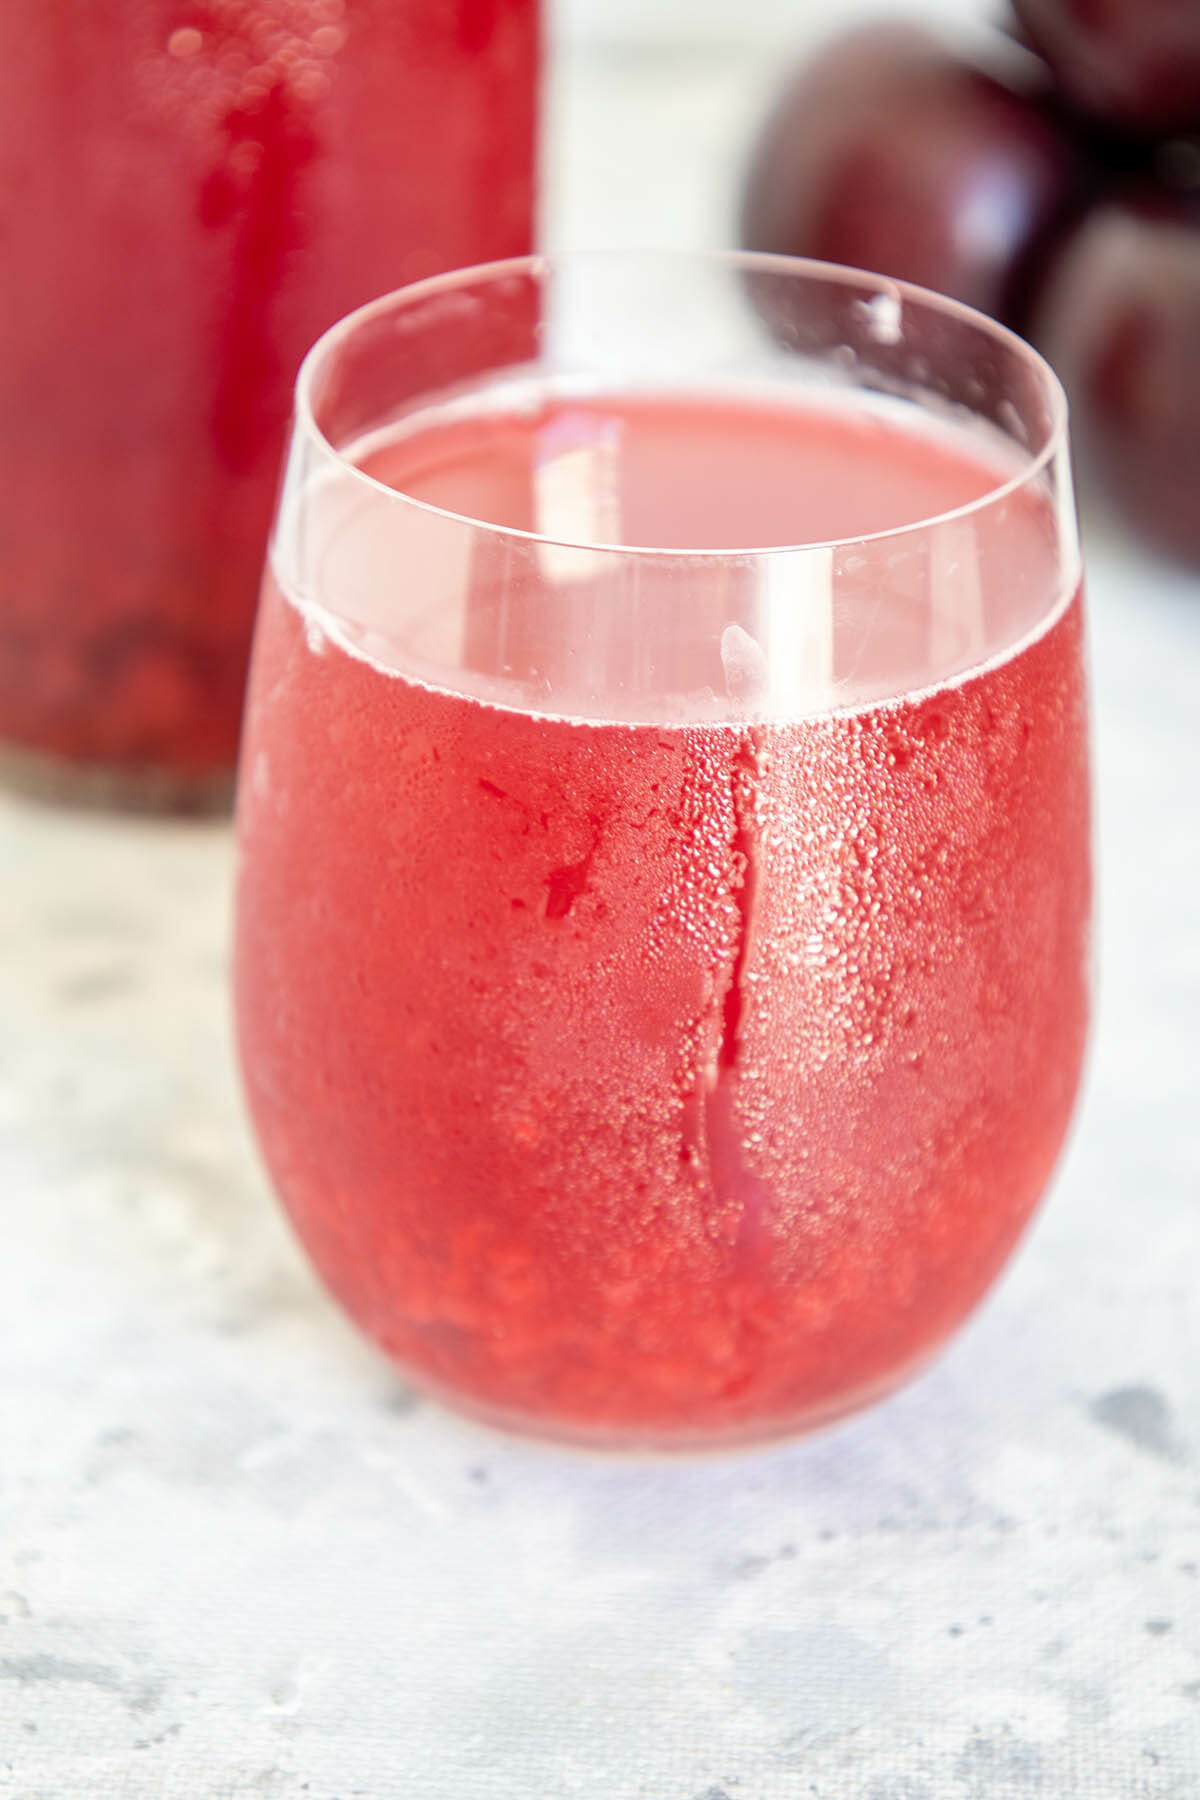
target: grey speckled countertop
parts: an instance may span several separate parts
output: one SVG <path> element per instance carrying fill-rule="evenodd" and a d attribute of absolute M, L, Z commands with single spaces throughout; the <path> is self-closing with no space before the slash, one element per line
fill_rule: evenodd
<path fill-rule="evenodd" d="M 267 1800 L 809 1800 L 1194 1800 L 1200 1793 L 1200 945 L 1200 583 L 1152 563 L 1093 525 L 1090 541 L 1099 764 L 1103 990 L 1087 1094 L 1069 1154 L 1041 1219 L 989 1304 L 933 1371 L 890 1403 L 821 1438 L 767 1453 L 683 1464 L 607 1462 L 505 1440 L 419 1401 L 357 1340 L 314 1285 L 275 1210 L 250 1147 L 230 1064 L 224 978 L 230 845 L 225 827 L 117 821 L 0 801 L 0 1795 L 6 1800 L 263 1796 Z M 696 120 L 713 159 L 744 101 L 713 62 L 676 74 L 654 130 Z M 576 80 L 567 110 L 633 102 L 638 73 Z M 559 236 L 579 231 L 559 186 Z M 587 190 L 582 150 L 563 179 Z M 698 204 L 681 235 L 706 234 Z"/>

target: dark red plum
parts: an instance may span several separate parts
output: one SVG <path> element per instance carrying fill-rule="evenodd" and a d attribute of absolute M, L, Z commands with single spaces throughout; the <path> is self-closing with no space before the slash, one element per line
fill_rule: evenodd
<path fill-rule="evenodd" d="M 815 257 L 856 266 L 931 287 L 1010 322 L 1022 322 L 1029 277 L 1044 245 L 1079 205 L 1087 182 L 1086 160 L 1046 110 L 984 69 L 963 61 L 934 34 L 915 24 L 887 23 L 862 27 L 836 40 L 794 76 L 773 110 L 752 154 L 741 215 L 741 240 L 748 248 Z"/>
<path fill-rule="evenodd" d="M 1026 39 L 1047 60 L 1064 95 L 1082 109 L 1125 129 L 1156 135 L 1200 127 L 1200 4 L 1195 0 L 1014 0 L 1014 7 Z"/>
<path fill-rule="evenodd" d="M 1200 200 L 1143 192 L 1116 197 L 1095 208 L 1064 243 L 1049 269 L 1033 315 L 1032 335 L 1064 380 L 1071 402 L 1074 433 L 1085 467 L 1095 475 L 1112 504 L 1151 540 L 1190 561 L 1200 562 Z"/>

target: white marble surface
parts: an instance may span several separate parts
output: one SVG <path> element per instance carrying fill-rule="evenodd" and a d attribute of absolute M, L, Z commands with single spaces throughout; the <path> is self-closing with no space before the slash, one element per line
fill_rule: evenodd
<path fill-rule="evenodd" d="M 1068 1157 L 1041 1219 L 990 1303 L 930 1374 L 890 1403 L 817 1440 L 767 1453 L 676 1465 L 594 1460 L 499 1438 L 413 1398 L 320 1295 L 279 1219 L 250 1145 L 231 1066 L 224 980 L 230 847 L 225 827 L 119 821 L 0 802 L 0 1789 L 3 1800 L 174 1800 L 245 1795 L 294 1800 L 1000 1800 L 1193 1800 L 1200 1791 L 1200 838 L 1197 805 L 1200 583 L 1149 562 L 1094 523 L 1090 534 L 1102 877 L 1102 998 L 1086 1099 Z M 622 239 L 716 237 L 732 180 L 728 155 L 759 71 L 699 54 L 673 68 L 602 60 L 566 72 L 572 133 L 550 221 L 561 241 L 612 218 Z M 643 178 L 658 144 L 675 146 L 660 182 Z M 620 148 L 601 146 L 597 121 L 620 114 Z"/>

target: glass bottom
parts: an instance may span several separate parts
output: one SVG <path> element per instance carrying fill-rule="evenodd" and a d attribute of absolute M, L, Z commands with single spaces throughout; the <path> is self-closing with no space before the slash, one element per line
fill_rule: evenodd
<path fill-rule="evenodd" d="M 749 1420 L 727 1427 L 587 1425 L 548 1416 L 542 1417 L 473 1400 L 469 1395 L 431 1379 L 417 1369 L 391 1358 L 393 1365 L 416 1394 L 433 1401 L 446 1410 L 502 1434 L 571 1451 L 614 1457 L 692 1459 L 780 1446 L 821 1434 L 884 1400 L 923 1374 L 945 1348 L 952 1332 L 887 1373 L 802 1412 L 781 1417 Z"/>
<path fill-rule="evenodd" d="M 127 766 L 85 763 L 42 750 L 9 744 L 0 746 L 0 783 L 10 791 L 36 801 L 73 807 L 129 813 L 211 816 L 230 812 L 235 779 L 232 770 L 188 770 L 136 765 Z"/>

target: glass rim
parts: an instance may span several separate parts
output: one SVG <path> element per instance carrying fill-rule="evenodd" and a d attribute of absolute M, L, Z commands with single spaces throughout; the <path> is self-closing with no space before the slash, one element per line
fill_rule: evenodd
<path fill-rule="evenodd" d="M 306 352 L 295 377 L 293 433 L 307 434 L 323 454 L 358 485 L 401 505 L 507 542 L 580 551 L 599 556 L 703 564 L 754 561 L 901 539 L 982 514 L 1032 483 L 1068 449 L 1068 402 L 1062 383 L 1045 357 L 1018 333 L 975 308 L 917 284 L 854 267 L 815 259 L 740 250 L 645 247 L 601 248 L 543 252 L 463 266 L 402 285 L 356 307 L 329 326 Z M 524 275 L 538 277 L 569 263 L 650 261 L 683 263 L 808 279 L 861 290 L 864 299 L 882 296 L 920 305 L 972 327 L 1031 369 L 1043 387 L 1049 419 L 1042 444 L 1030 451 L 1013 442 L 1022 459 L 1020 468 L 965 503 L 882 530 L 795 542 L 722 547 L 686 548 L 563 537 L 498 523 L 423 500 L 366 472 L 333 444 L 317 421 L 313 389 L 342 346 L 365 326 L 388 313 L 464 287 Z"/>

